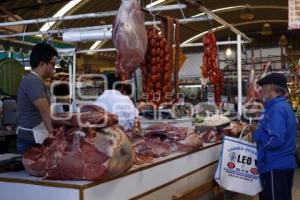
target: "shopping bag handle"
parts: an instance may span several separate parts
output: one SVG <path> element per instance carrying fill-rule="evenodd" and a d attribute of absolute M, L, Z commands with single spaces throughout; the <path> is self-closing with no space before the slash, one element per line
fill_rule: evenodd
<path fill-rule="evenodd" d="M 239 140 L 242 140 L 243 135 L 245 131 L 248 127 L 250 125 L 246 125 L 242 130 L 240 136 L 239 135 Z"/>

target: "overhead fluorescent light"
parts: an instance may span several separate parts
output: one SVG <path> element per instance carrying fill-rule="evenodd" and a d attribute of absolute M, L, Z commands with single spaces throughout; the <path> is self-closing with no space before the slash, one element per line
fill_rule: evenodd
<path fill-rule="evenodd" d="M 162 3 L 166 1 L 164 0 L 158 0 L 156 1 L 151 3 L 146 6 L 146 8 L 150 8 Z"/>
<path fill-rule="evenodd" d="M 207 31 L 201 32 L 201 33 L 194 36 L 183 42 L 182 44 L 187 44 L 194 41 L 195 40 L 201 37 L 207 33 L 211 31 L 218 31 L 216 30 L 221 29 L 225 27 L 224 25 L 217 27 Z"/>
<path fill-rule="evenodd" d="M 178 87 L 183 88 L 181 87 L 190 88 L 202 88 L 202 85 L 181 85 Z"/>
<path fill-rule="evenodd" d="M 92 50 L 96 49 L 102 42 L 101 40 L 97 41 L 88 49 Z"/>
<path fill-rule="evenodd" d="M 212 11 L 213 13 L 218 12 L 233 10 L 237 10 L 247 7 L 244 5 L 241 5 L 237 6 L 225 7 L 213 10 Z M 197 14 L 191 17 L 198 17 L 206 15 L 204 13 L 200 13 L 198 14 Z"/>
<path fill-rule="evenodd" d="M 78 4 L 83 0 L 71 0 L 71 1 L 61 8 L 58 12 L 53 15 L 53 17 L 59 17 L 63 16 Z M 47 31 L 57 22 L 53 21 L 55 22 L 49 22 L 44 24 L 40 29 L 40 31 Z"/>

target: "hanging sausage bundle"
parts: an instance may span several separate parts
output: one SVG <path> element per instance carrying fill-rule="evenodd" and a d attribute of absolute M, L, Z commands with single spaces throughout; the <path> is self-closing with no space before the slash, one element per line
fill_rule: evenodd
<path fill-rule="evenodd" d="M 221 96 L 223 92 L 224 88 L 224 77 L 222 72 L 219 67 L 218 56 L 218 51 L 216 43 L 216 39 L 213 33 L 209 32 L 204 35 L 203 40 L 204 47 L 203 64 L 201 68 L 202 73 L 203 77 L 210 80 L 214 87 L 215 103 L 219 106 L 221 102 Z"/>
<path fill-rule="evenodd" d="M 162 32 L 155 26 L 148 28 L 147 33 L 148 41 L 148 45 L 146 57 L 146 61 L 141 67 L 142 71 L 143 91 L 143 98 L 148 101 L 152 102 L 158 105 L 164 102 L 172 102 L 172 86 L 173 60 L 173 48 L 172 46 L 174 42 L 174 22 L 176 25 L 175 58 L 175 63 L 174 68 L 178 70 L 179 56 L 179 23 L 172 18 L 166 16 L 166 19 L 162 21 Z"/>
<path fill-rule="evenodd" d="M 148 42 L 148 46 L 146 59 L 146 63 L 141 67 L 142 71 L 143 88 L 143 92 L 147 94 L 150 101 L 158 105 L 162 101 L 164 101 L 164 94 L 172 91 L 171 82 L 171 74 L 172 72 L 170 64 L 171 57 L 170 56 L 170 52 L 167 43 L 167 41 L 162 35 L 156 27 L 152 27 L 147 30 Z"/>

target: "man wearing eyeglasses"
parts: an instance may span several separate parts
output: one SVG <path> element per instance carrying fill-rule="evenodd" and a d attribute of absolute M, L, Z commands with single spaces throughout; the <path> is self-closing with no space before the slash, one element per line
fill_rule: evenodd
<path fill-rule="evenodd" d="M 24 154 L 26 150 L 38 143 L 42 143 L 43 141 L 53 129 L 51 121 L 50 112 L 50 96 L 47 88 L 44 82 L 44 80 L 52 76 L 54 72 L 55 64 L 55 59 L 58 55 L 55 48 L 46 43 L 37 43 L 33 48 L 30 57 L 30 63 L 32 70 L 29 74 L 24 77 L 20 84 L 18 89 L 17 102 L 19 115 L 18 122 L 17 135 L 18 133 L 17 143 L 18 153 Z"/>

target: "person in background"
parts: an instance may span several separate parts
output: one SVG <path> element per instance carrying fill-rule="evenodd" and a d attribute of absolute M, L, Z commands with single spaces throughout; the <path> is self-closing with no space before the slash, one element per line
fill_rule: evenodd
<path fill-rule="evenodd" d="M 260 195 L 261 200 L 272 200 L 276 199 L 281 200 L 292 200 L 292 195 L 291 193 L 293 180 L 294 170 L 296 167 L 295 155 L 296 149 L 296 134 L 297 124 L 295 115 L 285 96 L 287 87 L 287 80 L 285 76 L 279 73 L 271 73 L 266 76 L 257 82 L 258 85 L 262 86 L 263 95 L 265 106 L 265 110 L 261 119 L 252 135 L 257 144 L 258 154 L 258 168 L 260 175 L 263 190 Z"/>
<path fill-rule="evenodd" d="M 53 90 L 53 94 L 55 98 L 56 102 L 56 105 L 52 107 L 54 113 L 60 113 L 67 112 L 70 110 L 70 106 L 71 102 L 70 101 L 69 90 L 69 86 L 66 84 L 58 84 L 60 85 L 56 85 Z"/>
<path fill-rule="evenodd" d="M 237 98 L 235 96 L 231 96 L 229 97 L 228 98 L 228 103 L 233 104 L 234 111 L 237 111 L 238 110 L 238 106 L 235 99 Z"/>
<path fill-rule="evenodd" d="M 109 112 L 117 115 L 119 124 L 121 126 L 126 130 L 133 129 L 137 118 L 139 115 L 139 113 L 135 106 L 133 102 L 128 95 L 132 94 L 131 93 L 131 86 L 127 84 L 117 84 L 113 89 L 111 85 L 108 90 L 105 90 L 103 94 L 98 97 L 95 103 L 95 105 L 96 105 L 103 108 L 104 109 Z"/>
<path fill-rule="evenodd" d="M 24 77 L 19 86 L 17 96 L 17 104 L 19 115 L 18 119 L 17 136 L 17 146 L 18 152 L 22 154 L 28 149 L 33 146 L 37 143 L 41 143 L 48 135 L 48 133 L 52 132 L 53 127 L 52 126 L 50 112 L 50 98 L 49 91 L 44 83 L 44 80 L 52 76 L 54 72 L 55 66 L 55 59 L 58 55 L 56 49 L 48 44 L 44 43 L 37 43 L 33 48 L 30 57 L 30 63 L 32 71 Z"/>

